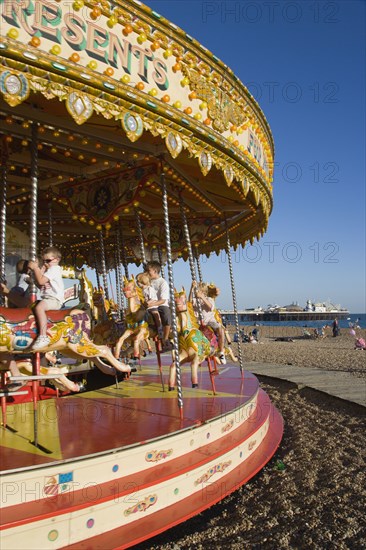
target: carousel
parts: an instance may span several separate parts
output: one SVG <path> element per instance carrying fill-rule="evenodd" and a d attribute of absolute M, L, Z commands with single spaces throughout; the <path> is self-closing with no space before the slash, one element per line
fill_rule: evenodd
<path fill-rule="evenodd" d="M 0 261 L 1 288 L 17 285 L 19 259 L 35 261 L 48 246 L 62 253 L 62 274 L 66 282 L 63 309 L 47 312 L 47 346 L 31 350 L 38 331 L 33 307 L 11 307 L 4 292 L 0 309 L 1 491 L 1 546 L 6 549 L 73 548 L 128 548 L 196 515 L 245 483 L 273 457 L 283 434 L 283 420 L 253 374 L 246 371 L 240 343 L 235 356 L 227 332 L 223 359 L 215 333 L 203 324 L 200 306 L 195 314 L 185 290 L 174 286 L 175 262 L 188 262 L 190 274 L 186 289 L 215 278 L 201 258 L 226 251 L 234 312 L 237 308 L 231 250 L 260 238 L 265 233 L 272 207 L 273 145 L 271 130 L 258 104 L 228 67 L 195 40 L 160 15 L 137 1 L 1 1 L 0 26 L 0 110 L 1 126 Z M 159 263 L 168 286 L 171 320 L 168 349 L 164 347 L 157 327 L 147 321 L 145 300 L 132 272 L 144 272 L 149 262 Z M 32 277 L 29 282 L 31 301 L 36 301 L 36 288 Z M 94 384 L 96 373 L 104 383 Z M 93 269 L 95 285 L 89 280 Z"/>

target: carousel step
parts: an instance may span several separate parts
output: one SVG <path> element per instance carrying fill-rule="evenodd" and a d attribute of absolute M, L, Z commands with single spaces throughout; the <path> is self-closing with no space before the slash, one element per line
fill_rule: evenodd
<path fill-rule="evenodd" d="M 97 538 L 108 537 L 103 531 L 126 531 L 126 540 L 134 536 L 138 541 L 148 537 L 140 532 L 140 528 L 132 528 L 135 519 L 140 523 L 141 517 L 134 512 L 134 504 L 140 501 L 142 508 L 146 505 L 146 498 L 152 495 L 161 502 L 166 492 L 171 493 L 173 487 L 172 515 L 166 521 L 159 519 L 156 524 L 157 533 L 181 521 L 210 506 L 219 499 L 216 494 L 202 502 L 202 492 L 200 485 L 214 471 L 214 479 L 208 486 L 213 487 L 219 476 L 219 484 L 224 483 L 227 493 L 233 491 L 258 471 L 274 452 L 280 439 L 276 434 L 280 431 L 276 426 L 280 421 L 275 419 L 278 414 L 263 391 L 259 390 L 255 406 L 249 410 L 243 408 L 237 411 L 237 421 L 220 417 L 198 429 L 206 430 L 204 438 L 207 442 L 214 429 L 214 421 L 220 428 L 220 437 L 191 451 L 189 444 L 184 446 L 188 451 L 170 460 L 145 469 L 138 469 L 133 473 L 96 485 L 97 497 L 92 500 L 86 498 L 85 489 L 76 487 L 72 492 L 42 498 L 9 506 L 2 505 L 2 538 L 5 546 L 7 540 L 9 547 L 14 547 L 19 536 L 27 537 L 39 529 L 49 529 L 53 517 L 58 530 L 65 532 L 62 547 L 68 544 L 75 548 L 84 548 L 82 541 L 91 535 L 90 530 L 80 530 L 78 517 L 90 515 L 98 522 Z M 153 449 L 162 449 L 168 456 L 173 446 L 168 437 L 152 444 L 141 444 L 138 451 L 144 456 Z M 147 518 L 163 516 L 153 508 L 143 513 Z M 194 431 L 184 436 L 194 439 Z M 244 411 L 248 414 L 248 418 L 240 418 Z M 71 541 L 66 533 L 75 533 Z M 92 548 L 108 548 L 103 544 Z M 128 461 L 130 456 L 126 453 L 124 460 Z M 132 464 L 137 462 L 132 453 Z M 193 488 L 188 490 L 188 483 Z"/>
<path fill-rule="evenodd" d="M 25 395 L 29 393 L 28 391 L 24 391 L 18 390 L 12 391 L 10 390 L 4 391 L 5 388 L 0 391 L 0 397 L 7 397 L 21 395 Z"/>
<path fill-rule="evenodd" d="M 263 468 L 276 451 L 281 440 L 283 429 L 283 421 L 277 410 L 271 406 L 270 417 L 270 428 L 261 444 L 248 459 L 244 461 L 234 470 L 221 479 L 219 483 L 214 482 L 207 487 L 205 491 L 199 491 L 187 497 L 183 500 L 162 509 L 146 517 L 133 522 L 102 534 L 64 547 L 64 550 L 84 550 L 95 549 L 112 550 L 117 547 L 121 549 L 128 548 L 144 541 L 196 515 L 215 504 L 244 484 Z"/>

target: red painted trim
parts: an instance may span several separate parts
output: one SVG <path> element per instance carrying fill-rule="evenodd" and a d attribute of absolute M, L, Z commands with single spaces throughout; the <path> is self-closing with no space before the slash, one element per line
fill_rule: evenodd
<path fill-rule="evenodd" d="M 202 503 L 202 493 L 198 492 L 180 502 L 146 517 L 140 516 L 136 521 L 93 538 L 63 547 L 66 550 L 121 550 L 137 544 L 189 519 L 215 504 L 247 482 L 251 478 L 269 461 L 277 449 L 283 435 L 283 419 L 276 409 L 272 405 L 270 426 L 266 437 L 256 451 L 244 462 L 226 476 L 220 479 L 221 491 Z M 209 497 L 209 493 L 205 495 Z"/>
<path fill-rule="evenodd" d="M 91 505 L 96 506 L 107 501 L 122 497 L 130 493 L 132 486 L 138 486 L 140 490 L 175 477 L 211 461 L 234 448 L 247 439 L 261 427 L 273 410 L 271 403 L 266 393 L 260 390 L 258 395 L 257 406 L 251 417 L 237 428 L 229 432 L 218 440 L 163 464 L 157 465 L 147 470 L 106 482 L 98 485 L 98 494 L 103 495 L 97 500 L 85 501 L 84 490 L 80 489 L 72 493 L 74 503 L 70 504 L 70 493 L 40 500 L 3 508 L 1 516 L 2 530 L 53 517 L 83 509 Z M 111 493 L 111 485 L 128 486 L 126 490 Z M 164 439 L 159 442 L 164 446 Z"/>

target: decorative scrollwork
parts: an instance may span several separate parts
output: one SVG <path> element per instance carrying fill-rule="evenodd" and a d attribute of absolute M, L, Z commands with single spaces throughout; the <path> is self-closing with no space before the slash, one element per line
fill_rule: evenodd
<path fill-rule="evenodd" d="M 181 137 L 177 133 L 169 132 L 166 137 L 165 143 L 172 157 L 175 158 L 179 155 L 182 149 L 183 145 Z"/>
<path fill-rule="evenodd" d="M 77 124 L 81 125 L 89 119 L 93 112 L 93 103 L 86 94 L 82 94 L 75 92 L 71 92 L 68 96 L 66 100 L 66 107 L 68 111 L 71 115 Z"/>
<path fill-rule="evenodd" d="M 183 66 L 182 72 L 189 78 L 191 90 L 196 92 L 198 98 L 202 99 L 207 103 L 208 115 L 212 121 L 212 126 L 221 133 L 228 129 L 230 123 L 240 126 L 244 121 L 244 115 L 239 107 L 230 99 L 228 95 L 215 85 L 203 77 L 196 71 Z"/>
<path fill-rule="evenodd" d="M 126 133 L 127 137 L 133 142 L 140 138 L 143 132 L 143 124 L 140 116 L 135 113 L 126 112 L 122 118 L 121 122 L 123 128 Z"/>
<path fill-rule="evenodd" d="M 202 174 L 205 176 L 210 170 L 212 166 L 212 159 L 211 154 L 205 151 L 203 151 L 199 154 L 198 159 Z"/>
<path fill-rule="evenodd" d="M 12 107 L 16 106 L 24 101 L 29 95 L 30 91 L 30 87 L 27 78 L 21 73 L 16 73 L 12 71 L 7 71 L 2 72 L 0 79 L 0 89 L 4 96 L 5 101 Z"/>

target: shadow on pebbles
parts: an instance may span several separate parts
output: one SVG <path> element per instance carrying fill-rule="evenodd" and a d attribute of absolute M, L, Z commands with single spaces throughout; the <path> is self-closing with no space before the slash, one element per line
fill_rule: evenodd
<path fill-rule="evenodd" d="M 300 390 L 289 382 L 267 380 L 260 383 L 284 417 L 285 427 L 283 439 L 274 457 L 252 480 L 217 504 L 199 515 L 138 546 L 142 550 L 151 549 L 168 550 L 189 549 L 277 549 L 359 549 L 366 548 L 365 504 L 366 500 L 365 463 L 365 415 L 366 409 L 309 389 Z"/>

